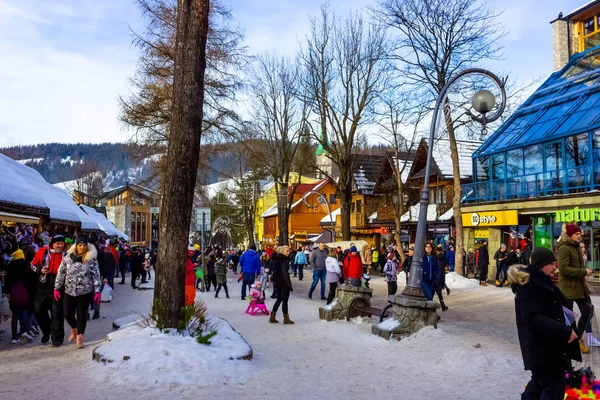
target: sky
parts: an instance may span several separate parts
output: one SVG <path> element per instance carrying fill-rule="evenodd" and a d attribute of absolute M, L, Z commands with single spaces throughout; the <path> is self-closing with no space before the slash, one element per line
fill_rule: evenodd
<path fill-rule="evenodd" d="M 138 52 L 132 45 L 132 31 L 143 29 L 143 22 L 133 0 L 0 0 L 0 128 L 0 147 L 51 142 L 124 142 L 133 135 L 118 119 L 119 112 L 118 97 L 127 94 L 130 89 L 127 79 L 135 73 Z M 487 0 L 488 7 L 503 12 L 498 21 L 505 25 L 509 33 L 502 41 L 504 60 L 483 66 L 503 74 L 508 74 L 518 82 L 528 82 L 536 78 L 546 79 L 552 72 L 552 47 L 550 23 L 562 10 L 565 14 L 584 4 L 587 0 Z M 321 0 L 223 0 L 232 8 L 235 20 L 245 32 L 249 54 L 265 52 L 286 55 L 294 55 L 298 43 L 308 32 L 310 16 L 318 15 Z M 330 0 L 330 6 L 339 15 L 377 4 L 375 0 Z"/>

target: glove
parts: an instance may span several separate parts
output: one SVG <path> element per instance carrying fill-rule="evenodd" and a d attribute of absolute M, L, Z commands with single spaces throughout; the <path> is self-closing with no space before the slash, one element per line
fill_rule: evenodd
<path fill-rule="evenodd" d="M 95 293 L 94 298 L 94 302 L 97 304 L 101 303 L 101 293 L 97 292 L 99 293 Z"/>
<path fill-rule="evenodd" d="M 59 290 L 54 290 L 54 299 L 57 301 L 59 301 L 61 297 L 61 294 Z"/>

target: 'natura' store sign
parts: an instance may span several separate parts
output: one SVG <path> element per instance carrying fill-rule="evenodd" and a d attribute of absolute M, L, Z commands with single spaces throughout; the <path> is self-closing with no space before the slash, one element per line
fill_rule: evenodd
<path fill-rule="evenodd" d="M 596 208 L 580 209 L 579 207 L 575 207 L 570 210 L 557 210 L 555 213 L 555 219 L 557 223 L 587 222 L 596 221 L 600 221 L 600 208 Z"/>

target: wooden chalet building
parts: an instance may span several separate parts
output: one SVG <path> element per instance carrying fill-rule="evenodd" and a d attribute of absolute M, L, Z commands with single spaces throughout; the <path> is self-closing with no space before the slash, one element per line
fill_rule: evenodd
<path fill-rule="evenodd" d="M 120 230 L 129 236 L 131 244 L 154 248 L 158 248 L 159 230 L 159 196 L 158 192 L 145 187 L 127 182 L 126 185 L 118 187 L 107 192 L 102 195 L 99 200 L 99 205 L 105 208 L 107 218 Z"/>
<path fill-rule="evenodd" d="M 316 195 L 310 196 L 308 199 L 309 204 L 317 206 L 316 210 L 307 206 L 302 199 L 304 194 L 310 190 L 315 190 L 323 194 L 326 198 L 332 210 L 336 209 L 338 202 L 335 185 L 329 179 L 324 179 L 314 183 L 298 184 L 292 197 L 293 188 L 290 186 L 288 194 L 289 200 L 292 204 L 289 219 L 289 224 L 288 231 L 290 235 L 289 241 L 290 245 L 297 247 L 308 242 L 309 239 L 318 237 L 323 232 L 320 223 L 321 219 L 328 215 L 326 206 L 319 203 Z M 279 243 L 278 208 L 278 204 L 276 202 L 260 216 L 263 221 L 264 230 L 261 240 L 263 248 Z"/>

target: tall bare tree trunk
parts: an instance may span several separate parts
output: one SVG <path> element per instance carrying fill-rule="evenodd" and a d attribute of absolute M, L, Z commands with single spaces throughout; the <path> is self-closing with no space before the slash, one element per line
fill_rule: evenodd
<path fill-rule="evenodd" d="M 177 328 L 180 317 L 180 311 L 184 304 L 185 271 L 188 241 L 189 221 L 191 215 L 199 155 L 203 112 L 204 90 L 204 75 L 206 67 L 206 45 L 208 26 L 209 0 L 178 0 L 175 71 L 174 72 L 172 116 L 167 154 L 167 166 L 162 180 L 163 186 L 160 225 L 160 237 L 155 295 L 155 303 L 160 305 L 153 310 L 165 328 Z"/>
<path fill-rule="evenodd" d="M 351 215 L 350 217 L 352 198 L 352 188 L 351 184 L 347 184 L 340 187 L 341 212 L 342 232 L 342 240 L 347 241 L 351 240 Z"/>
<path fill-rule="evenodd" d="M 404 213 L 403 200 L 403 185 L 400 168 L 399 168 L 397 163 L 395 166 L 396 172 L 395 172 L 397 188 L 398 204 L 394 206 L 395 219 L 396 231 L 396 242 L 397 246 L 401 249 L 401 218 Z M 401 262 L 404 262 L 405 256 L 405 251 L 399 251 Z M 398 154 L 396 151 L 396 160 L 398 160 Z"/>
<path fill-rule="evenodd" d="M 453 212 L 456 232 L 455 245 L 455 272 L 460 275 L 463 275 L 463 251 L 464 247 L 463 240 L 463 233 L 462 216 L 460 208 L 461 198 L 461 184 L 459 162 L 459 157 L 454 127 L 449 109 L 447 105 L 444 109 L 444 114 L 449 137 L 450 146 L 453 169 Z"/>
<path fill-rule="evenodd" d="M 288 185 L 285 181 L 281 184 L 277 185 L 278 189 L 279 196 L 278 201 L 278 216 L 279 236 L 278 245 L 289 245 L 289 215 L 290 211 L 288 205 Z"/>

